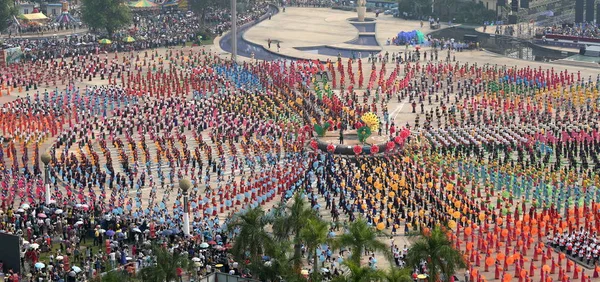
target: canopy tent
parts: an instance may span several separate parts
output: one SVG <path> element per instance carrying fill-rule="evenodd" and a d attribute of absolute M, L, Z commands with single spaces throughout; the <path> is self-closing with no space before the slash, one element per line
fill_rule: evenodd
<path fill-rule="evenodd" d="M 55 18 L 55 22 L 60 23 L 67 23 L 78 22 L 78 20 L 77 20 L 67 12 L 63 12 L 62 14 Z"/>
<path fill-rule="evenodd" d="M 179 1 L 177 0 L 165 0 L 162 5 L 164 6 L 162 7 L 168 7 L 175 6 L 179 5 Z"/>
<path fill-rule="evenodd" d="M 153 2 L 146 0 L 138 0 L 140 1 L 130 3 L 129 6 L 133 8 L 153 8 L 157 7 L 157 4 Z"/>
<path fill-rule="evenodd" d="M 400 44 L 413 43 L 418 44 L 422 44 L 425 42 L 425 38 L 424 34 L 420 31 L 416 30 L 412 30 L 414 31 L 406 32 L 402 31 L 398 33 L 397 38 L 397 42 L 396 43 Z"/>
<path fill-rule="evenodd" d="M 21 15 L 21 18 L 25 20 L 32 21 L 41 21 L 49 19 L 42 13 L 33 13 L 31 14 L 25 14 Z"/>

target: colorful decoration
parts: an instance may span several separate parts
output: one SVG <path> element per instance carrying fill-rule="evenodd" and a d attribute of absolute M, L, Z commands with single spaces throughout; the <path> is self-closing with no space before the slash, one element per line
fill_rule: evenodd
<path fill-rule="evenodd" d="M 371 132 L 375 132 L 378 131 L 380 122 L 379 118 L 374 113 L 370 112 L 368 112 L 361 117 L 361 119 L 365 124 L 367 126 L 370 128 Z"/>
<path fill-rule="evenodd" d="M 357 131 L 358 138 L 361 143 L 365 143 L 366 140 L 372 133 L 371 129 L 367 126 L 361 126 Z"/>

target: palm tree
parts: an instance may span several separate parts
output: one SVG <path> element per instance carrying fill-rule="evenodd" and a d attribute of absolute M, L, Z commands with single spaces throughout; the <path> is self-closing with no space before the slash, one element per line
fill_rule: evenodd
<path fill-rule="evenodd" d="M 385 254 L 386 258 L 391 259 L 390 251 L 386 245 L 378 240 L 377 236 L 380 232 L 369 226 L 365 220 L 359 217 L 358 219 L 350 223 L 348 227 L 348 232 L 336 238 L 333 242 L 333 246 L 337 249 L 348 247 L 351 251 L 351 255 L 350 260 L 357 265 L 360 266 L 362 253 L 367 249 Z"/>
<path fill-rule="evenodd" d="M 289 240 L 290 236 L 294 236 L 293 240 L 294 248 L 294 257 L 300 258 L 301 254 L 301 245 L 300 232 L 310 218 L 316 218 L 315 212 L 308 207 L 302 198 L 300 193 L 296 193 L 294 196 L 292 205 L 288 207 L 284 206 L 278 211 L 278 215 L 273 222 L 273 231 L 274 235 L 277 240 Z M 294 264 L 294 269 L 299 273 L 301 266 L 301 260 L 297 259 Z"/>
<path fill-rule="evenodd" d="M 247 257 L 253 262 L 259 263 L 267 247 L 273 244 L 274 241 L 265 230 L 265 228 L 268 223 L 264 210 L 260 207 L 256 207 L 243 214 L 239 214 L 234 217 L 232 224 L 229 225 L 229 230 L 239 232 L 236 236 L 232 251 L 233 255 L 240 261 L 244 261 Z"/>
<path fill-rule="evenodd" d="M 393 267 L 389 268 L 387 272 L 383 273 L 383 277 L 384 281 L 389 282 L 412 282 L 414 281 L 411 275 L 412 273 L 411 269 L 407 268 L 399 268 L 391 266 Z"/>
<path fill-rule="evenodd" d="M 351 273 L 347 276 L 342 275 L 334 278 L 331 282 L 371 282 L 374 280 L 378 280 L 383 278 L 384 276 L 383 272 L 374 269 L 370 267 L 363 267 L 351 261 L 344 261 L 343 264 L 347 267 L 350 272 Z"/>
<path fill-rule="evenodd" d="M 410 267 L 418 265 L 423 261 L 426 261 L 430 282 L 437 281 L 443 277 L 444 281 L 449 281 L 450 277 L 458 270 L 466 267 L 463 257 L 459 251 L 453 248 L 452 243 L 443 231 L 438 227 L 436 227 L 429 236 L 423 236 L 411 246 L 407 255 L 407 262 Z"/>
<path fill-rule="evenodd" d="M 330 241 L 327 236 L 328 234 L 328 224 L 317 217 L 308 219 L 306 225 L 301 229 L 300 233 L 300 237 L 307 247 L 307 250 L 312 254 L 313 262 L 313 271 L 311 275 L 312 281 L 318 281 L 321 279 L 318 278 L 320 274 L 319 267 L 317 251 L 318 247 L 319 246 Z"/>
<path fill-rule="evenodd" d="M 261 281 L 271 281 L 271 282 L 284 280 L 288 282 L 301 281 L 306 281 L 301 275 L 293 270 L 293 265 L 296 260 L 300 260 L 301 258 L 290 257 L 291 251 L 291 243 L 288 241 L 275 241 L 272 245 L 267 246 L 266 253 L 271 259 L 267 262 L 258 262 L 249 264 L 248 267 L 253 274 L 260 278 Z"/>
<path fill-rule="evenodd" d="M 177 274 L 177 269 L 181 268 L 185 270 L 189 270 L 193 269 L 192 261 L 188 259 L 187 255 L 183 253 L 171 252 L 164 248 L 158 247 L 154 247 L 152 253 L 155 258 L 155 264 L 145 268 L 140 271 L 140 276 L 142 281 L 155 282 L 167 282 L 176 281 L 178 277 Z"/>

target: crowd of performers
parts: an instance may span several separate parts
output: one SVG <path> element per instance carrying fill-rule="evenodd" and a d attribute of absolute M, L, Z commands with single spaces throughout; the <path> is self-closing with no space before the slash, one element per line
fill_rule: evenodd
<path fill-rule="evenodd" d="M 565 71 L 443 62 L 380 64 L 372 63 L 364 74 L 361 59 L 323 63 L 282 61 L 232 65 L 209 52 L 170 49 L 163 56 L 154 51 L 109 55 L 92 55 L 35 63 L 25 62 L 2 70 L 3 91 L 23 87 L 34 93 L 2 105 L 2 206 L 5 211 L 29 205 L 38 210 L 16 225 L 18 211 L 3 217 L 2 228 L 12 232 L 31 232 L 30 239 L 50 237 L 39 245 L 55 241 L 61 234 L 54 220 L 48 225 L 41 217 L 59 217 L 55 210 L 72 211 L 85 206 L 88 214 L 80 225 L 77 216 L 70 215 L 67 225 L 84 233 L 112 227 L 98 219 L 108 216 L 126 220 L 121 226 L 131 226 L 128 237 L 135 237 L 133 228 L 152 230 L 142 222 L 152 222 L 156 234 L 180 234 L 183 209 L 178 179 L 191 178 L 190 205 L 192 231 L 198 244 L 220 236 L 235 237 L 225 232 L 228 215 L 291 197 L 296 190 L 304 193 L 314 208 L 338 221 L 351 220 L 361 216 L 378 229 L 397 235 L 412 231 L 425 232 L 438 225 L 447 226 L 456 245 L 466 256 L 472 281 L 488 276 L 482 269 L 495 266 L 495 277 L 530 277 L 539 263 L 540 275 L 565 282 L 565 276 L 582 275 L 581 268 L 545 247 L 541 234 L 571 232 L 584 228 L 592 233 L 599 229 L 597 157 L 598 134 L 595 113 L 598 100 L 598 81 Z M 360 126 L 360 116 L 371 111 L 380 117 L 382 130 L 390 137 L 383 153 L 345 157 L 314 151 L 307 146 L 313 136 L 312 124 L 331 121 L 331 130 Z M 51 152 L 50 179 L 54 211 L 36 208 L 46 200 L 39 155 L 45 151 Z M 386 106 L 395 100 L 412 105 L 405 112 L 415 111 L 416 122 L 400 123 Z M 94 77 L 106 80 L 108 86 L 75 86 Z M 55 91 L 35 92 L 35 86 L 56 82 Z M 331 79 L 324 83 L 318 82 L 313 75 L 325 70 Z M 535 255 L 528 268 L 523 265 L 528 252 Z M 36 270 L 34 254 L 23 260 Z M 116 247 L 126 258 L 131 250 Z M 324 88 L 311 90 L 317 84 Z"/>

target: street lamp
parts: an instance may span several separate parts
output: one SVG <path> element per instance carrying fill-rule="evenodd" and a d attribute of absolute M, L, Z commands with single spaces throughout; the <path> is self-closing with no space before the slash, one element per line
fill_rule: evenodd
<path fill-rule="evenodd" d="M 191 186 L 191 184 L 190 180 L 186 179 L 181 179 L 179 182 L 179 186 L 182 191 L 183 197 L 184 212 L 183 217 L 183 232 L 186 237 L 190 235 L 189 216 L 188 195 L 188 191 Z"/>
<path fill-rule="evenodd" d="M 237 14 L 236 1 L 238 0 L 231 0 L 231 23 L 232 29 L 231 33 L 232 55 L 232 60 L 234 63 L 237 59 Z"/>
<path fill-rule="evenodd" d="M 51 198 L 50 191 L 49 170 L 49 164 L 51 160 L 51 156 L 48 152 L 44 152 L 41 156 L 41 160 L 44 164 L 44 168 L 45 170 L 44 175 L 45 195 L 45 202 L 47 206 L 50 204 Z"/>

